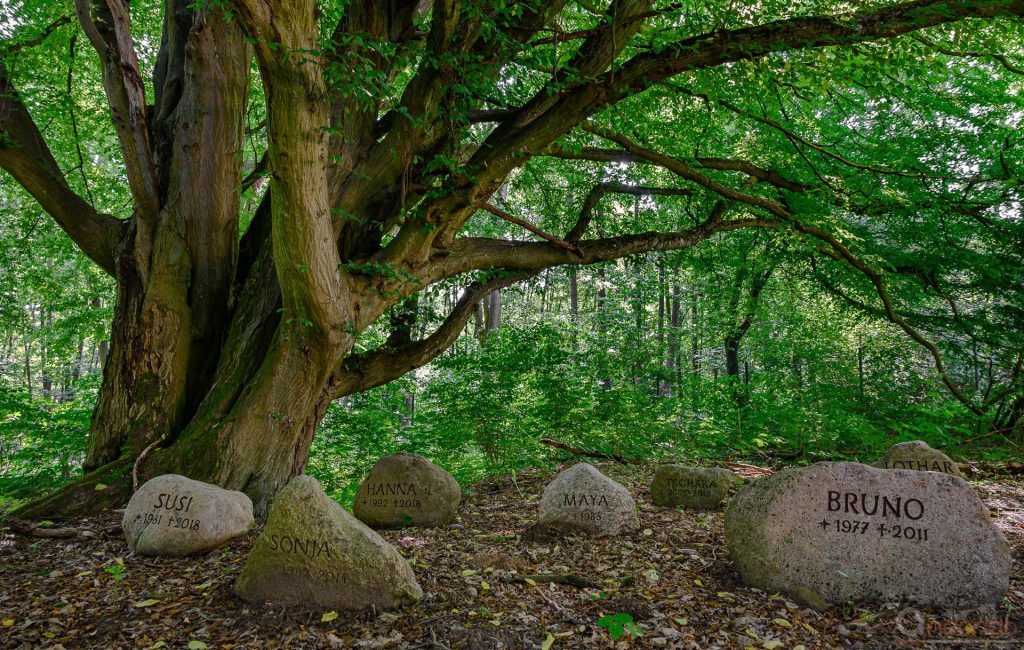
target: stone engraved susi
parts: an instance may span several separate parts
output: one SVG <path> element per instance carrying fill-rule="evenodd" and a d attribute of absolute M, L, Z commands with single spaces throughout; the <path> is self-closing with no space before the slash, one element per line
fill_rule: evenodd
<path fill-rule="evenodd" d="M 165 510 L 180 513 L 188 512 L 194 500 L 194 496 L 186 496 L 174 494 L 162 493 L 157 496 L 157 502 L 151 507 L 155 510 Z M 201 523 L 197 517 L 187 517 L 170 514 L 167 518 L 166 524 L 168 528 L 176 528 L 195 531 L 199 530 Z M 162 525 L 164 521 L 164 514 L 147 513 L 143 519 L 143 523 L 149 525 Z"/>
<path fill-rule="evenodd" d="M 173 494 L 159 494 L 156 503 L 153 507 L 155 509 L 165 508 L 163 509 L 187 512 L 191 506 L 194 496 L 181 496 Z"/>
<path fill-rule="evenodd" d="M 189 479 L 179 475 L 164 475 L 147 481 L 133 496 L 125 512 L 122 523 L 131 549 L 142 554 L 157 555 L 185 555 L 204 552 L 217 548 L 246 532 L 253 524 L 252 503 L 246 495 Z"/>

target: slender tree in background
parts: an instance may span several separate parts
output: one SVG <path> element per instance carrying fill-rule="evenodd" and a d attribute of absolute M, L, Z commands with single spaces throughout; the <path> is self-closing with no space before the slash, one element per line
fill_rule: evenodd
<path fill-rule="evenodd" d="M 132 3 L 116 0 L 35 3 L 21 1 L 0 45 L 0 167 L 50 214 L 84 253 L 116 281 L 117 299 L 99 399 L 91 423 L 83 479 L 22 509 L 30 515 L 83 512 L 123 501 L 138 478 L 174 471 L 250 494 L 260 514 L 289 478 L 303 471 L 316 428 L 332 400 L 385 383 L 432 360 L 456 339 L 487 295 L 552 266 L 593 264 L 645 252 L 688 248 L 719 234 L 752 228 L 778 231 L 818 262 L 835 291 L 878 311 L 928 350 L 947 389 L 978 413 L 990 406 L 962 392 L 900 298 L 902 291 L 930 291 L 948 303 L 952 327 L 998 332 L 1020 304 L 1020 97 L 1022 0 L 928 0 L 869 3 L 854 14 L 841 2 L 788 3 L 533 2 L 240 0 Z M 538 225 L 491 202 L 499 186 L 527 182 L 523 168 L 542 156 L 594 170 L 582 209 L 566 206 L 561 218 Z M 415 340 L 408 320 L 388 314 L 425 287 L 454 278 L 466 279 L 462 295 L 433 331 Z M 49 61 L 66 62 L 66 82 L 101 86 L 105 113 L 56 110 L 46 103 Z M 594 209 L 615 195 L 686 204 L 656 229 L 638 224 L 633 210 Z M 92 199 L 87 168 L 104 166 L 108 183 L 123 179 L 131 200 Z M 356 349 L 356 339 L 379 321 L 391 322 L 397 332 L 378 348 Z M 958 294 L 985 295 L 1005 308 L 978 315 L 959 313 Z M 492 215 L 519 228 L 521 238 L 495 238 L 478 225 Z M 684 292 L 669 272 L 671 322 L 678 328 Z M 644 170 L 644 183 L 610 182 L 622 165 Z M 1008 355 L 1020 337 L 991 335 L 993 347 Z M 996 392 L 1020 391 L 1019 369 Z M 680 372 L 680 341 L 670 339 L 672 362 Z"/>

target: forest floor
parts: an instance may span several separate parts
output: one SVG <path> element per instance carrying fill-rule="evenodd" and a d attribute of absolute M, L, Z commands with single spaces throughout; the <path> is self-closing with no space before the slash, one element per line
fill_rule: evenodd
<path fill-rule="evenodd" d="M 743 585 L 729 561 L 722 530 L 723 509 L 700 513 L 654 507 L 647 490 L 654 466 L 601 465 L 602 470 L 628 487 L 638 501 L 643 530 L 633 535 L 607 539 L 567 538 L 546 545 L 522 541 L 518 536 L 536 520 L 540 494 L 552 473 L 533 471 L 520 472 L 516 482 L 482 482 L 469 488 L 454 529 L 389 531 L 382 534 L 410 559 L 426 597 L 419 603 L 394 612 L 351 614 L 252 605 L 235 598 L 230 589 L 259 530 L 209 556 L 177 559 L 129 555 L 120 527 L 120 511 L 73 522 L 86 535 L 70 539 L 39 539 L 0 531 L 0 648 L 430 648 L 704 648 L 1024 648 L 1024 484 L 1019 476 L 971 479 L 1013 545 L 1014 573 L 1005 603 L 996 612 L 951 612 L 891 604 L 835 607 L 819 613 Z M 591 589 L 555 584 L 528 584 L 514 578 L 523 574 L 575 574 L 600 585 Z M 601 615 L 629 613 L 641 635 L 612 641 L 607 628 L 597 625 Z M 123 558 L 123 570 L 117 578 L 116 558 Z"/>

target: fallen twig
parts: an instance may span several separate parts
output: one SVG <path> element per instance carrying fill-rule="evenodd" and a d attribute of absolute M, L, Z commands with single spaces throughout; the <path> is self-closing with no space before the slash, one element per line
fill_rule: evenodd
<path fill-rule="evenodd" d="M 537 574 L 535 575 L 519 575 L 515 576 L 515 581 L 526 583 L 530 581 L 537 583 L 553 583 L 583 588 L 594 588 L 599 585 L 584 577 L 573 574 Z"/>
<path fill-rule="evenodd" d="M 773 474 L 775 470 L 765 467 L 761 467 L 745 463 L 725 461 L 725 465 L 732 471 L 740 476 L 747 477 L 767 475 Z"/>
<path fill-rule="evenodd" d="M 141 465 L 152 449 L 160 443 L 164 439 L 160 437 L 145 448 L 140 454 L 134 463 L 131 476 L 132 476 L 132 495 L 138 490 L 138 470 Z"/>

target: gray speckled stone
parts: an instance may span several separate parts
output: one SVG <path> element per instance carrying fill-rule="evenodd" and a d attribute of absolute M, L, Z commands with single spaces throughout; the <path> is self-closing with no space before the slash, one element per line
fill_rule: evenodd
<path fill-rule="evenodd" d="M 805 468 L 791 469 L 750 482 L 731 499 L 725 517 L 725 533 L 731 559 L 745 582 L 770 592 L 784 592 L 806 603 L 819 597 L 831 603 L 866 600 L 887 602 L 899 601 L 959 608 L 972 608 L 998 604 L 1008 588 L 1011 560 L 1009 545 L 974 490 L 960 478 L 936 472 L 877 469 L 858 463 L 820 463 Z"/>
<path fill-rule="evenodd" d="M 130 550 L 139 554 L 157 556 L 183 556 L 207 552 L 217 549 L 249 531 L 254 522 L 252 501 L 243 493 L 229 490 L 174 474 L 157 476 L 143 484 L 130 499 L 122 519 L 122 527 Z"/>
<path fill-rule="evenodd" d="M 394 547 L 324 494 L 317 481 L 310 476 L 298 476 L 290 481 L 274 502 L 265 528 L 253 548 L 234 587 L 235 595 L 252 602 L 268 601 L 323 610 L 360 610 L 372 606 L 383 610 L 422 598 L 422 592 L 409 565 Z"/>
<path fill-rule="evenodd" d="M 405 525 L 421 527 L 444 527 L 453 520 L 461 500 L 461 488 L 455 479 L 445 470 L 421 456 L 404 452 L 382 458 L 376 463 L 355 494 L 353 512 L 359 520 L 374 528 L 386 528 Z"/>
<path fill-rule="evenodd" d="M 893 444 L 882 457 L 871 466 L 886 469 L 903 469 L 923 471 L 936 471 L 960 477 L 961 473 L 955 462 L 942 452 L 931 448 L 926 442 L 919 440 Z"/>
<path fill-rule="evenodd" d="M 655 474 L 650 488 L 652 501 L 655 505 L 667 507 L 681 506 L 690 509 L 712 509 L 722 502 L 728 494 L 728 489 L 735 479 L 732 472 L 724 468 L 709 468 L 691 467 L 675 464 L 669 464 L 660 466 Z"/>
<path fill-rule="evenodd" d="M 539 525 L 552 527 L 562 532 L 580 532 L 594 536 L 610 536 L 637 530 L 640 525 L 635 504 L 627 489 L 604 475 L 589 463 L 579 463 L 562 472 L 545 488 L 541 502 Z"/>

